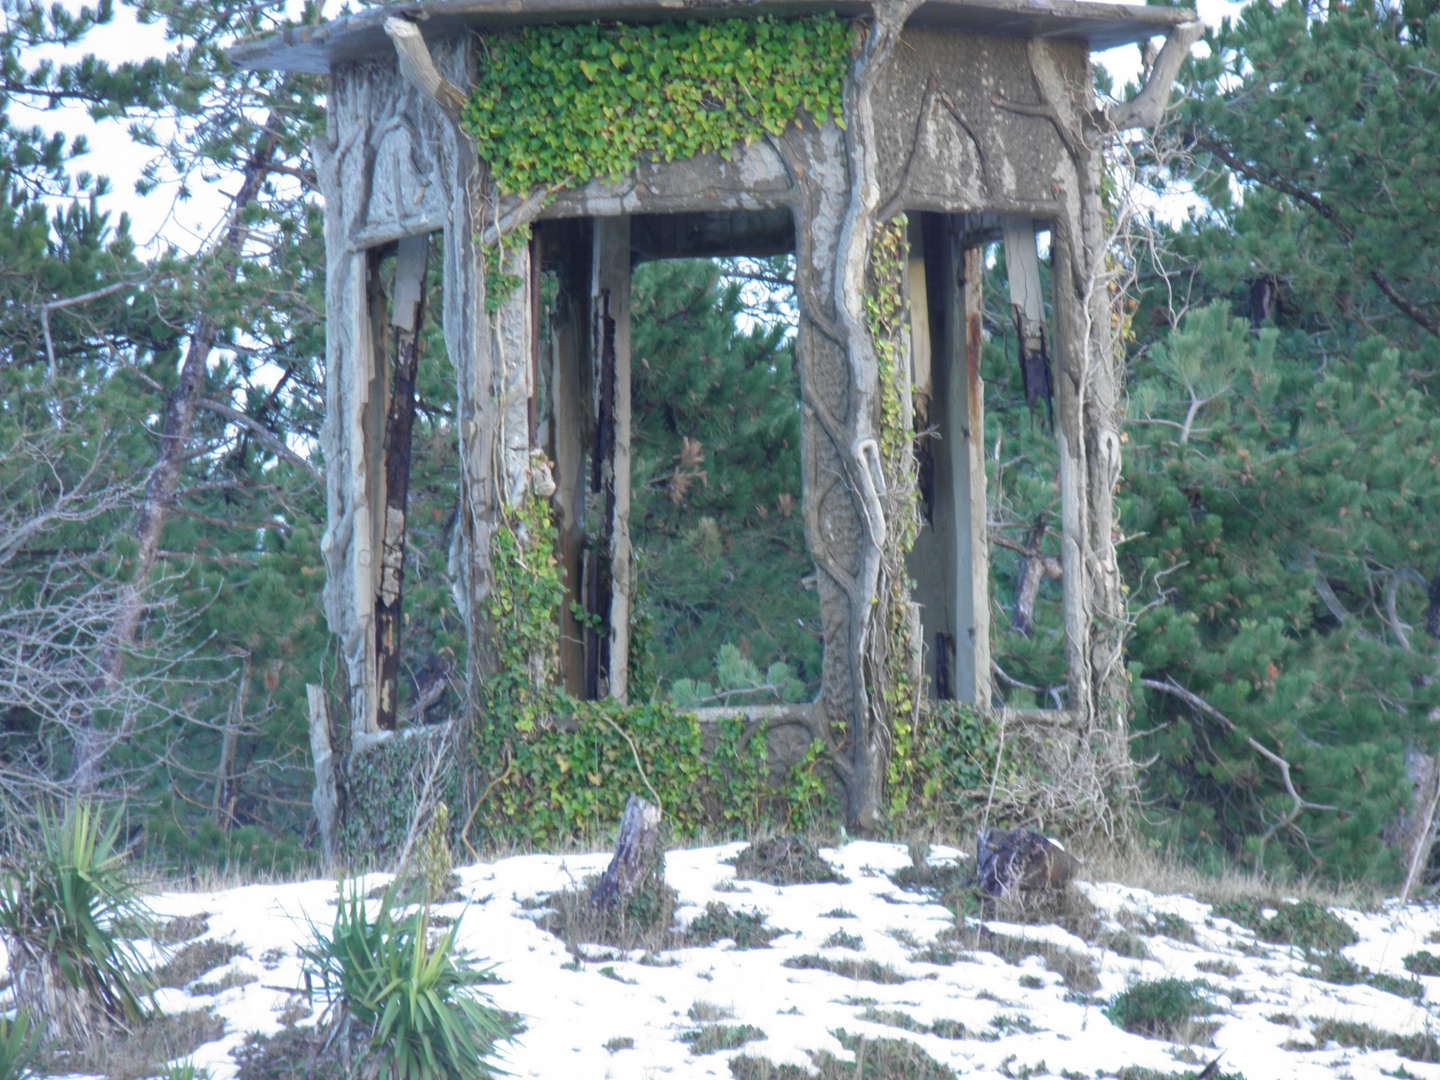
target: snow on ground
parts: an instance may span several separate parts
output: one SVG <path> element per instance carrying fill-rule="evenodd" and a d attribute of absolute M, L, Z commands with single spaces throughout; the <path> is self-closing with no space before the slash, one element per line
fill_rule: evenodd
<path fill-rule="evenodd" d="M 440 906 L 441 915 L 461 916 L 459 943 L 494 966 L 504 982 L 492 989 L 497 1004 L 523 1016 L 527 1028 L 506 1050 L 501 1065 L 515 1078 L 729 1078 L 728 1059 L 738 1052 L 804 1066 L 815 1049 L 849 1059 L 834 1032 L 913 1040 L 960 1076 L 1111 1075 L 1128 1065 L 1184 1074 L 1195 1059 L 1173 1044 L 1125 1033 L 1105 1018 L 1104 1003 L 1131 984 L 1168 975 L 1204 979 L 1223 993 L 1213 1049 L 1195 1048 L 1206 1059 L 1223 1050 L 1222 1069 L 1254 1079 L 1407 1076 L 1440 1079 L 1440 1066 L 1402 1059 L 1394 1050 L 1311 1049 L 1310 1024 L 1320 1018 L 1343 1018 L 1404 1035 L 1436 1027 L 1440 978 L 1424 978 L 1425 998 L 1420 1003 L 1364 985 L 1337 986 L 1305 975 L 1306 962 L 1296 949 L 1266 944 L 1194 899 L 1104 883 L 1077 885 L 1105 917 L 1176 915 L 1194 928 L 1195 945 L 1161 935 L 1145 937 L 1149 959 L 1127 959 L 1058 928 L 987 923 L 990 932 L 1042 940 L 1087 954 L 1098 969 L 1100 991 L 1087 996 L 1070 991 L 1037 955 L 1012 965 L 961 936 L 961 958 L 948 966 L 911 959 L 953 922 L 947 911 L 919 893 L 903 891 L 886 876 L 911 863 L 903 845 L 857 842 L 820 852 L 851 882 L 780 887 L 736 879 L 728 860 L 744 845 L 670 851 L 665 874 L 680 896 L 679 922 L 689 922 L 712 900 L 736 910 L 760 909 L 783 933 L 768 948 L 736 950 L 727 942 L 648 957 L 592 946 L 577 963 L 559 940 L 536 926 L 535 898 L 579 883 L 605 866 L 608 854 L 519 856 L 457 870 L 467 903 Z M 235 1076 L 231 1053 L 247 1032 L 274 1033 L 304 976 L 295 950 L 309 937 L 309 920 L 326 928 L 333 917 L 333 881 L 160 896 L 155 907 L 164 916 L 210 913 L 207 936 L 242 946 L 246 954 L 201 978 L 201 985 L 255 979 L 206 997 L 196 989 L 163 991 L 161 1006 L 172 1011 L 211 1006 L 226 1020 L 227 1035 L 192 1056 L 216 1080 Z M 1375 971 L 1409 979 L 1401 961 L 1440 930 L 1440 908 L 1391 905 L 1376 913 L 1337 911 L 1362 938 L 1344 954 Z M 697 1001 L 734 1013 L 732 1023 L 753 1025 L 767 1036 L 738 1050 L 696 1055 L 679 1037 L 697 1027 L 687 1014 Z M 782 963 L 803 955 L 872 960 L 897 971 L 905 981 L 884 984 Z M 970 1037 L 951 1039 L 861 1019 L 867 1011 L 907 1015 L 920 1030 L 944 1020 L 962 1023 Z M 860 940 L 848 947 L 825 943 L 840 929 Z M 934 848 L 931 862 L 965 858 L 953 849 Z M 633 1049 L 607 1050 L 607 1042 L 633 1039 Z M 373 874 L 366 889 L 389 879 Z"/>

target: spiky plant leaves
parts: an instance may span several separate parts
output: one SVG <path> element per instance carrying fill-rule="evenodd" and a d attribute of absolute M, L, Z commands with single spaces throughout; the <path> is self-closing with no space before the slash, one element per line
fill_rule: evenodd
<path fill-rule="evenodd" d="M 41 1033 L 32 1022 L 29 1013 L 22 1009 L 12 1019 L 0 1015 L 0 1080 L 30 1080 L 36 1076 L 30 1065 L 39 1047 Z"/>
<path fill-rule="evenodd" d="M 358 885 L 340 889 L 335 922 L 328 932 L 311 924 L 312 942 L 301 951 L 309 972 L 318 977 L 329 1002 L 328 1024 L 332 1043 L 348 1039 L 361 1043 L 361 1059 L 377 1074 L 400 1080 L 483 1080 L 500 1072 L 486 1060 L 494 1055 L 496 1044 L 510 1036 L 505 1017 L 478 988 L 495 980 L 488 969 L 476 969 L 462 962 L 455 945 L 459 920 L 432 943 L 430 939 L 428 909 L 422 905 L 406 917 L 397 917 L 396 899 L 389 891 L 378 901 L 374 917 Z"/>
<path fill-rule="evenodd" d="M 18 998 L 31 1005 L 46 1036 L 84 1041 L 93 1038 L 105 1021 L 136 1022 L 157 1011 L 148 965 L 133 943 L 121 935 L 120 927 L 149 927 L 154 916 L 136 889 L 117 843 L 122 816 L 118 810 L 106 821 L 98 808 L 83 802 L 71 805 L 62 818 L 41 809 L 38 841 L 23 845 L 4 861 L 0 879 L 0 936 L 5 940 Z"/>

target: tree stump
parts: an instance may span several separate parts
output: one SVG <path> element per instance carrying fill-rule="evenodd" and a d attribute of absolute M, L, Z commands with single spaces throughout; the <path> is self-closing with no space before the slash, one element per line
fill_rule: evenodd
<path fill-rule="evenodd" d="M 1030 830 L 983 829 L 977 836 L 977 881 L 981 891 L 988 896 L 998 898 L 1006 895 L 1014 889 L 1026 891 L 1062 889 L 1070 882 L 1079 866 L 1079 862 L 1060 847 L 1058 843 Z"/>
<path fill-rule="evenodd" d="M 609 909 L 618 901 L 627 898 L 656 866 L 661 810 L 631 793 L 626 803 L 612 860 L 593 888 L 590 899 L 591 909 Z"/>

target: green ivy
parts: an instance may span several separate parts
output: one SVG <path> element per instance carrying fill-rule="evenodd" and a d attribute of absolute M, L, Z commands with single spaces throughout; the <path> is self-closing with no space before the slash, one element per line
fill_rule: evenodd
<path fill-rule="evenodd" d="M 716 150 L 728 159 L 732 146 L 779 133 L 806 113 L 820 123 L 830 117 L 843 127 L 843 89 L 849 62 L 850 38 L 848 22 L 829 14 L 799 19 L 743 18 L 709 21 L 676 21 L 647 25 L 592 24 L 531 27 L 484 38 L 478 83 L 464 111 L 463 122 L 501 193 L 580 185 L 596 177 L 619 179 L 645 154 L 668 161 Z"/>
<path fill-rule="evenodd" d="M 906 304 L 904 280 L 908 254 L 906 215 L 902 214 L 877 227 L 870 251 L 869 286 L 864 302 L 867 326 L 876 355 L 880 413 L 878 445 L 888 490 L 900 493 L 900 506 L 887 508 L 894 532 L 884 580 L 888 588 L 886 619 L 888 646 L 885 685 L 871 688 L 882 695 L 892 728 L 892 748 L 886 771 L 890 815 L 896 818 L 905 812 L 916 770 L 911 722 L 920 688 L 912 684 L 910 673 L 911 648 L 908 607 L 913 585 L 904 574 L 904 560 L 918 535 L 918 516 L 915 511 L 914 461 L 912 451 L 913 429 L 899 388 L 905 376 Z"/>
<path fill-rule="evenodd" d="M 498 241 L 493 245 L 482 245 L 481 250 L 484 268 L 485 294 L 484 309 L 487 315 L 495 315 L 507 300 L 523 283 L 521 276 L 505 269 L 506 258 L 509 253 L 528 243 L 531 237 L 531 229 L 529 224 L 500 234 Z"/>

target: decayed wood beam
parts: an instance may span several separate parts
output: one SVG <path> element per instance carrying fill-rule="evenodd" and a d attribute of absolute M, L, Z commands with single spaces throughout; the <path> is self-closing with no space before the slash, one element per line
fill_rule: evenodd
<path fill-rule="evenodd" d="M 983 249 L 973 246 L 954 253 L 960 277 L 957 292 L 960 338 L 951 349 L 961 377 L 951 379 L 952 409 L 952 432 L 958 418 L 961 438 L 952 438 L 953 474 L 958 488 L 963 476 L 964 488 L 955 492 L 957 551 L 959 556 L 956 639 L 958 678 L 957 696 L 981 709 L 989 708 L 991 696 L 989 561 L 984 435 L 984 390 L 981 374 L 983 338 Z"/>
<path fill-rule="evenodd" d="M 312 762 L 316 783 L 312 798 L 321 844 L 323 867 L 327 872 L 334 867 L 338 852 L 337 843 L 339 808 L 337 779 L 330 734 L 330 717 L 324 689 L 318 685 L 306 684 Z"/>
<path fill-rule="evenodd" d="M 587 609 L 604 623 L 605 633 L 587 628 L 587 693 L 592 697 L 610 696 L 624 703 L 628 690 L 628 658 L 632 552 L 629 534 L 631 405 L 630 336 L 630 220 L 625 217 L 595 219 L 591 299 L 591 336 L 594 414 L 591 459 L 591 492 L 603 500 L 602 532 L 597 550 L 591 551 L 587 584 Z"/>
<path fill-rule="evenodd" d="M 391 17 L 384 21 L 384 30 L 394 44 L 401 73 L 405 79 L 427 96 L 453 121 L 458 122 L 467 99 L 465 94 L 442 76 L 436 67 L 418 25 L 403 18 Z"/>
<path fill-rule="evenodd" d="M 406 237 L 399 242 L 390 317 L 396 341 L 392 388 L 389 398 L 384 439 L 385 500 L 379 590 L 375 605 L 377 683 L 376 726 L 381 730 L 395 730 L 397 719 L 406 517 L 415 407 L 415 383 L 424 311 L 424 298 L 429 236 Z"/>
<path fill-rule="evenodd" d="M 584 606 L 583 578 L 585 478 L 583 468 L 588 414 L 583 371 L 588 350 L 591 239 L 583 221 L 543 222 L 537 233 L 544 246 L 542 258 L 556 266 L 560 286 L 549 324 L 548 440 L 545 449 L 555 466 L 554 524 L 558 534 L 556 554 L 567 591 L 559 613 L 559 681 L 572 696 L 582 699 L 586 694 L 585 630 L 574 614 L 574 605 Z"/>

